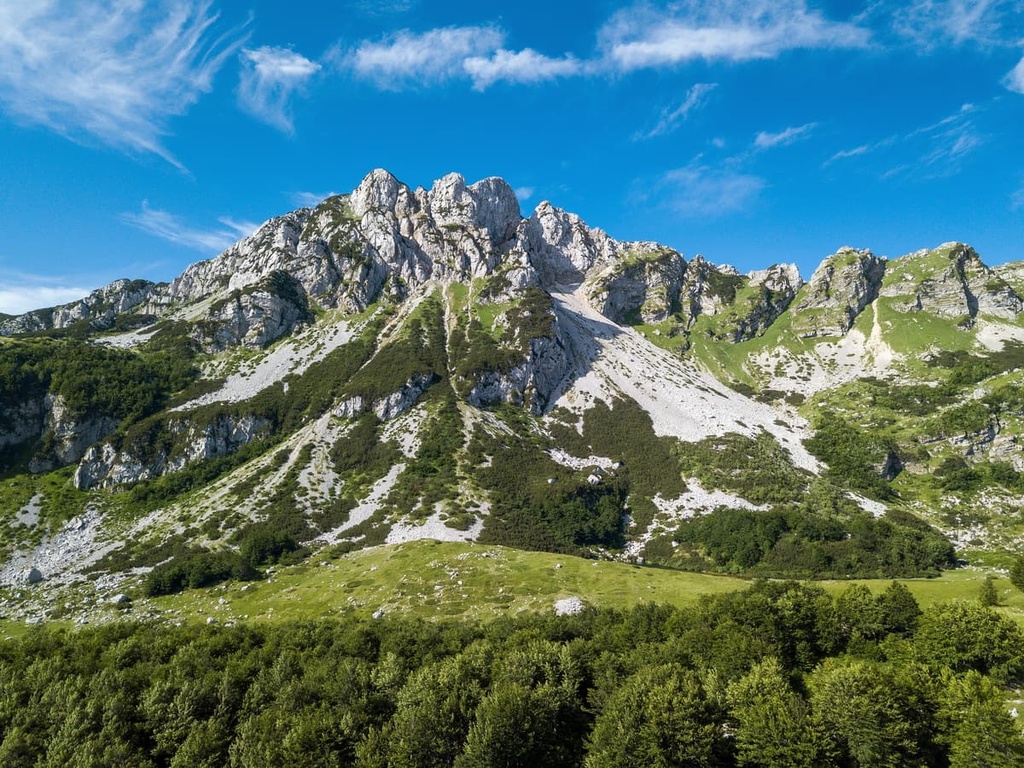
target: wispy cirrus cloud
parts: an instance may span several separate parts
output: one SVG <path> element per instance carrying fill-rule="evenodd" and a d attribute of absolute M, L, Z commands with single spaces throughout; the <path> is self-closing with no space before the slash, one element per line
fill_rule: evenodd
<path fill-rule="evenodd" d="M 616 13 L 599 34 L 601 46 L 610 65 L 621 71 L 676 65 L 695 60 L 725 60 L 734 62 L 775 57 L 786 51 L 795 49 L 862 48 L 870 43 L 870 31 L 853 23 L 830 21 L 820 11 L 809 9 L 804 0 L 753 0 L 749 3 L 742 0 L 687 0 L 664 8 L 640 5 Z"/>
<path fill-rule="evenodd" d="M 789 127 L 777 133 L 763 131 L 758 133 L 754 141 L 755 148 L 763 150 L 791 144 L 807 138 L 817 126 L 816 121 L 799 126 Z"/>
<path fill-rule="evenodd" d="M 264 122 L 290 134 L 295 131 L 290 113 L 290 98 L 305 86 L 311 78 L 321 70 L 321 65 L 289 49 L 264 46 L 253 50 L 244 49 L 241 54 L 242 67 L 238 91 L 239 105 L 247 112 Z"/>
<path fill-rule="evenodd" d="M 531 186 L 516 187 L 514 191 L 517 198 L 520 202 L 525 202 L 532 198 L 535 193 L 535 188 Z"/>
<path fill-rule="evenodd" d="M 900 161 L 882 173 L 882 178 L 890 178 L 913 172 L 924 172 L 930 177 L 953 175 L 959 171 L 965 160 L 986 142 L 987 138 L 974 119 L 982 109 L 973 104 L 964 104 L 958 111 L 926 125 L 903 134 L 894 134 L 873 142 L 838 151 L 825 161 L 825 166 L 841 161 L 879 152 L 879 157 L 893 159 L 893 153 L 885 154 L 883 150 L 898 148 Z M 916 162 L 905 162 L 906 156 L 917 157 Z"/>
<path fill-rule="evenodd" d="M 341 194 L 335 191 L 323 192 L 301 191 L 290 194 L 289 197 L 293 205 L 300 207 L 315 207 L 328 198 Z"/>
<path fill-rule="evenodd" d="M 1024 180 L 1022 180 L 1020 187 L 1011 194 L 1010 203 L 1011 210 L 1019 210 L 1024 209 Z"/>
<path fill-rule="evenodd" d="M 686 96 L 680 104 L 672 108 L 663 109 L 656 125 L 649 132 L 637 134 L 634 139 L 648 139 L 672 133 L 687 119 L 692 112 L 700 108 L 707 102 L 709 94 L 717 87 L 717 83 L 696 83 L 688 89 Z"/>
<path fill-rule="evenodd" d="M 896 32 L 928 50 L 951 43 L 957 45 L 972 42 L 987 46 L 1011 43 L 1020 32 L 1014 33 L 1011 22 L 1015 14 L 1020 13 L 1020 4 L 1015 0 L 918 0 L 910 3 L 899 5 L 893 15 L 893 27 Z"/>
<path fill-rule="evenodd" d="M 196 227 L 187 223 L 182 217 L 163 210 L 151 208 L 147 201 L 143 201 L 140 211 L 121 213 L 120 218 L 130 225 L 159 238 L 190 249 L 206 253 L 219 253 L 243 237 L 247 236 L 257 229 L 259 225 L 252 222 L 235 220 L 229 217 L 218 217 L 219 226 L 207 228 Z"/>
<path fill-rule="evenodd" d="M 1015 68 L 1008 73 L 1003 82 L 1006 88 L 1014 92 L 1024 95 L 1024 57 L 1018 63 Z"/>
<path fill-rule="evenodd" d="M 654 186 L 654 196 L 665 206 L 686 217 L 715 217 L 737 212 L 746 208 L 758 198 L 767 183 L 761 177 L 727 168 L 715 168 L 702 164 L 699 158 L 686 167 L 671 170 L 662 175 Z"/>
<path fill-rule="evenodd" d="M 217 35 L 217 17 L 207 0 L 162 0 L 153 3 L 136 0 L 98 0 L 89 3 L 72 0 L 34 0 L 0 3 L 0 102 L 8 113 L 28 123 L 37 124 L 78 141 L 92 139 L 125 152 L 153 153 L 180 167 L 163 142 L 173 117 L 184 114 L 203 94 L 211 91 L 215 75 L 243 41 L 239 29 Z"/>
<path fill-rule="evenodd" d="M 411 12 L 420 4 L 420 0 L 351 0 L 350 7 L 357 12 L 368 17 L 380 17 L 401 15 Z"/>

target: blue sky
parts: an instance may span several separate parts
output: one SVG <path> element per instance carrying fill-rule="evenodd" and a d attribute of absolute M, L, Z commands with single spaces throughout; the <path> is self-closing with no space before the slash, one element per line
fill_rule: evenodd
<path fill-rule="evenodd" d="M 525 0 L 506 4 L 408 0 L 340 0 L 312 5 L 268 0 L 0 0 L 0 313 L 65 302 L 120 276 L 168 280 L 193 261 L 208 258 L 267 218 L 353 188 L 371 168 L 385 167 L 411 186 L 426 186 L 452 170 L 471 181 L 498 174 L 516 188 L 526 215 L 544 198 L 621 239 L 650 239 L 745 271 L 795 261 L 806 279 L 820 259 L 845 244 L 892 257 L 954 239 L 972 243 L 990 265 L 1024 258 L 1024 0 L 916 0 L 909 3 L 787 0 L 648 2 Z"/>

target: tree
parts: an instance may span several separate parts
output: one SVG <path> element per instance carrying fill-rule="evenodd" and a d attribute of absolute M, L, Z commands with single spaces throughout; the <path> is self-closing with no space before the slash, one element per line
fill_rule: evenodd
<path fill-rule="evenodd" d="M 892 581 L 883 593 L 877 598 L 881 614 L 882 624 L 887 634 L 911 635 L 917 627 L 922 612 L 915 598 L 908 588 L 902 582 Z"/>
<path fill-rule="evenodd" d="M 455 768 L 514 768 L 518 766 L 541 768 L 578 764 L 579 758 L 578 750 L 579 738 L 563 738 L 562 710 L 573 707 L 564 690 L 548 685 L 532 688 L 515 683 L 493 687 L 477 708 L 476 717 L 468 733 L 465 749 L 455 763 Z"/>
<path fill-rule="evenodd" d="M 1017 558 L 1011 567 L 1009 574 L 1009 578 L 1012 584 L 1020 590 L 1024 591 L 1024 555 Z"/>
<path fill-rule="evenodd" d="M 739 766 L 770 766 L 774 768 L 792 768 L 830 765 L 829 756 L 825 754 L 824 743 L 813 730 L 808 703 L 792 690 L 781 665 L 777 659 L 769 658 L 753 667 L 748 674 L 728 687 L 727 694 L 731 715 L 737 722 L 735 737 L 737 748 L 737 761 Z"/>
<path fill-rule="evenodd" d="M 406 767 L 439 768 L 451 766 L 461 752 L 476 709 L 482 697 L 481 670 L 464 654 L 422 667 L 412 674 L 399 693 L 395 714 L 379 734 L 363 742 L 356 751 L 362 765 L 387 765 L 395 768 Z"/>
<path fill-rule="evenodd" d="M 992 676 L 1002 683 L 1019 679 L 1024 673 L 1024 634 L 1015 622 L 985 607 L 965 601 L 954 601 L 928 608 L 923 614 L 914 639 L 914 644 L 921 659 L 934 667 L 947 667 L 956 672 L 965 672 L 972 669 Z"/>
<path fill-rule="evenodd" d="M 587 768 L 704 768 L 732 765 L 729 745 L 723 736 L 724 712 L 708 698 L 698 674 L 675 663 L 644 668 L 627 680 L 611 698 L 595 724 L 585 764 Z"/>
<path fill-rule="evenodd" d="M 932 725 L 927 716 L 927 709 L 921 706 L 918 691 L 911 685 L 907 685 L 886 665 L 861 659 L 829 658 L 808 679 L 814 718 L 823 730 L 828 747 L 846 755 L 849 760 L 842 763 L 860 767 L 885 768 L 919 764 L 928 746 L 928 736 Z"/>
<path fill-rule="evenodd" d="M 945 740 L 949 743 L 949 768 L 1010 768 L 1024 764 L 1024 742 L 1018 729 L 1006 710 L 1002 695 L 991 680 L 974 671 L 961 675 L 945 674 L 939 713 Z"/>
<path fill-rule="evenodd" d="M 859 640 L 878 641 L 886 634 L 882 607 L 868 587 L 862 584 L 854 584 L 849 587 L 836 598 L 836 608 L 841 626 L 850 641 Z"/>
<path fill-rule="evenodd" d="M 991 574 L 987 574 L 979 590 L 978 601 L 984 607 L 992 607 L 998 605 L 999 601 L 998 592 L 995 585 L 995 578 Z"/>

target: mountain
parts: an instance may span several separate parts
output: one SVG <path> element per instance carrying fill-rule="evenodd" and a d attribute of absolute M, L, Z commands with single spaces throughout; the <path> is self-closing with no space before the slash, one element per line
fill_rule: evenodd
<path fill-rule="evenodd" d="M 215 258 L 192 265 L 170 283 L 119 280 L 72 304 L 0 319 L 0 463 L 6 468 L 0 496 L 8 513 L 0 581 L 38 581 L 55 588 L 88 578 L 110 587 L 147 573 L 147 590 L 176 589 L 209 575 L 418 538 L 469 540 L 706 570 L 782 576 L 928 575 L 962 557 L 1000 558 L 1016 546 L 1024 497 L 1021 456 L 1024 265 L 989 268 L 969 246 L 952 242 L 888 261 L 866 250 L 840 248 L 805 283 L 793 265 L 773 265 L 746 275 L 652 242 L 620 242 L 545 201 L 525 218 L 509 185 L 494 177 L 469 185 L 456 173 L 414 191 L 383 170 L 375 170 L 354 191 L 272 219 Z"/>

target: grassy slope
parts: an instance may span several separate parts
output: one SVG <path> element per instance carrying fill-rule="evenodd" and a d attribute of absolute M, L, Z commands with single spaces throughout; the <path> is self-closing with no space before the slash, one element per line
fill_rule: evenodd
<path fill-rule="evenodd" d="M 214 616 L 219 622 L 270 621 L 349 615 L 368 617 L 377 610 L 429 618 L 487 619 L 524 612 L 549 612 L 557 599 L 575 596 L 594 606 L 624 608 L 644 602 L 686 605 L 705 595 L 743 589 L 751 582 L 740 578 L 684 572 L 511 549 L 490 545 L 420 541 L 353 552 L 323 565 L 323 557 L 313 557 L 308 564 L 278 569 L 267 582 L 235 583 L 150 600 L 138 598 L 127 610 L 98 600 L 91 584 L 81 587 L 105 619 L 127 619 L 201 623 Z M 942 601 L 976 599 L 986 572 L 976 568 L 945 572 L 940 578 L 903 580 L 923 607 Z M 1003 613 L 1024 625 L 1024 594 L 1011 586 L 1005 577 L 996 581 Z M 813 581 L 835 595 L 854 583 L 862 583 L 879 593 L 890 583 L 883 580 L 851 581 Z M 0 636 L 19 636 L 30 630 L 24 623 L 0 619 Z"/>
<path fill-rule="evenodd" d="M 368 616 L 378 609 L 429 618 L 448 616 L 485 619 L 527 611 L 549 612 L 557 599 L 575 596 L 594 606 L 625 608 L 644 602 L 682 605 L 694 602 L 702 595 L 744 589 L 750 582 L 742 578 L 683 572 L 477 544 L 421 541 L 359 551 L 322 566 L 320 558 L 312 558 L 312 564 L 280 569 L 269 582 L 256 582 L 243 591 L 243 585 L 236 584 L 152 600 L 151 605 L 163 612 L 180 611 L 182 620 L 204 620 L 211 615 L 223 621 L 241 617 L 266 620 L 308 618 L 351 612 Z M 986 572 L 971 568 L 945 572 L 940 578 L 903 580 L 923 607 L 952 599 L 975 600 Z M 996 580 L 1003 612 L 1024 625 L 1024 595 L 1003 577 Z M 888 580 L 842 580 L 814 582 L 832 593 L 840 593 L 853 583 L 861 583 L 880 593 L 890 584 Z"/>

